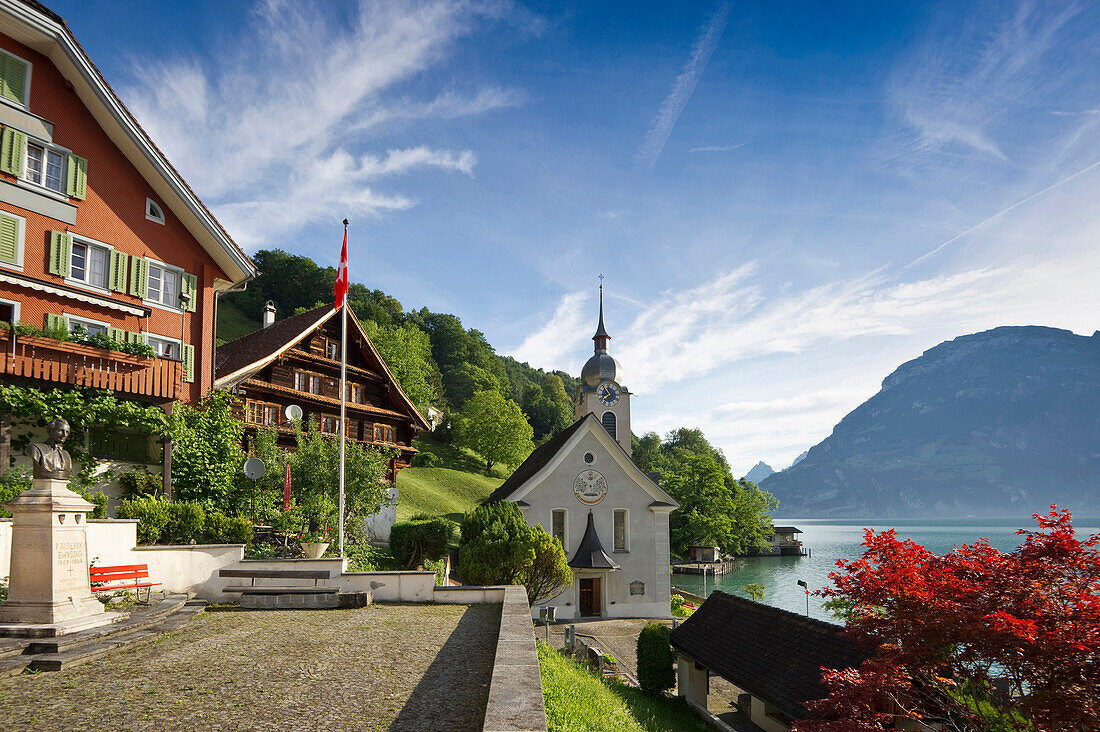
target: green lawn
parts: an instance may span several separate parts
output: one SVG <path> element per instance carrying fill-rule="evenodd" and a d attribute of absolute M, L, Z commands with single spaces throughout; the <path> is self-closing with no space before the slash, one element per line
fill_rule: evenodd
<path fill-rule="evenodd" d="M 656 732 L 690 730 L 706 731 L 710 728 L 682 699 L 665 696 L 658 698 L 650 697 L 637 689 L 620 684 L 609 684 L 602 681 L 591 671 L 546 644 L 538 642 L 538 653 L 549 732 L 584 732 L 602 730 Z"/>
<path fill-rule="evenodd" d="M 397 513 L 398 521 L 405 520 L 416 514 L 444 516 L 458 523 L 464 514 L 470 511 L 494 491 L 513 470 L 508 466 L 495 466 L 490 476 L 486 475 L 480 459 L 471 452 L 434 441 L 429 434 L 416 440 L 413 445 L 423 453 L 430 453 L 438 459 L 439 467 L 418 467 L 402 469 L 398 474 L 397 486 L 399 490 Z"/>

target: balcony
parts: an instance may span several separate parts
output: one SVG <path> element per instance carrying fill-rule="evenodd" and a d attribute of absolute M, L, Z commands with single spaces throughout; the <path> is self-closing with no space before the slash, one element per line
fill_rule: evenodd
<path fill-rule="evenodd" d="M 10 331 L 0 330 L 0 376 L 15 377 L 66 385 L 110 390 L 125 395 L 152 398 L 158 401 L 173 401 L 179 397 L 182 385 L 182 365 L 179 361 L 157 358 L 151 359 L 120 352 L 104 350 L 84 345 L 35 336 L 20 336 Z"/>

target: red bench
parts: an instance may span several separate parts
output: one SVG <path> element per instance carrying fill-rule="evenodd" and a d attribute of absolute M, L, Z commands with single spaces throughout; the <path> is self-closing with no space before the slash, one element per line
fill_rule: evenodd
<path fill-rule="evenodd" d="M 136 589 L 137 601 L 148 603 L 151 597 L 151 587 L 163 585 L 161 583 L 148 582 L 149 574 L 147 563 L 136 565 L 104 566 L 90 566 L 90 579 L 92 592 L 99 592 L 129 589 Z M 142 601 L 139 594 L 141 589 L 146 589 L 146 599 Z M 120 581 L 128 584 L 105 584 Z"/>

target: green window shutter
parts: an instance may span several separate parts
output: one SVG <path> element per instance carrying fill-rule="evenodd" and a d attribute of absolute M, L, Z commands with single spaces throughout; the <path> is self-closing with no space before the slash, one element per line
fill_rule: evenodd
<path fill-rule="evenodd" d="M 119 344 L 126 342 L 126 331 L 123 329 L 109 326 L 107 329 L 107 337 Z"/>
<path fill-rule="evenodd" d="M 26 135 L 21 132 L 10 127 L 5 127 L 0 135 L 0 170 L 18 177 L 22 176 L 26 141 Z"/>
<path fill-rule="evenodd" d="M 88 161 L 84 158 L 71 154 L 69 154 L 68 161 L 67 193 L 70 197 L 85 201 L 86 195 L 86 189 Z"/>
<path fill-rule="evenodd" d="M 183 365 L 184 372 L 183 381 L 188 382 L 194 382 L 195 378 L 195 351 L 193 345 L 184 344 L 182 347 Z"/>
<path fill-rule="evenodd" d="M 72 237 L 66 232 L 50 231 L 50 249 L 49 272 L 64 277 L 69 276 L 70 272 Z"/>
<path fill-rule="evenodd" d="M 183 273 L 181 280 L 181 292 L 190 296 L 186 310 L 189 312 L 195 312 L 196 308 L 198 295 L 197 290 L 197 275 Z"/>
<path fill-rule="evenodd" d="M 133 344 L 136 343 L 144 343 L 145 341 L 143 335 L 139 332 L 125 332 L 126 342 Z"/>
<path fill-rule="evenodd" d="M 0 95 L 22 105 L 25 101 L 27 64 L 19 59 L 1 53 L 2 63 L 0 67 Z"/>
<path fill-rule="evenodd" d="M 147 260 L 135 256 L 130 267 L 130 283 L 129 292 L 130 294 L 144 299 L 147 292 L 148 264 Z"/>
<path fill-rule="evenodd" d="M 116 250 L 112 250 L 111 255 L 108 283 L 110 291 L 125 292 L 127 283 L 127 265 L 129 257 L 126 253 Z"/>
<path fill-rule="evenodd" d="M 49 332 L 55 331 L 63 329 L 67 331 L 68 329 L 67 318 L 62 315 L 47 313 L 45 316 L 45 330 Z"/>
<path fill-rule="evenodd" d="M 0 261 L 12 264 L 18 264 L 19 246 L 19 221 L 12 217 L 0 214 Z"/>

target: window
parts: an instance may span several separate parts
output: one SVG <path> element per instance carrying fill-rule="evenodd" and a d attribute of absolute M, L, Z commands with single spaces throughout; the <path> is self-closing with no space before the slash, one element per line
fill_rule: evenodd
<path fill-rule="evenodd" d="M 0 265 L 6 265 L 13 266 L 18 268 L 22 266 L 23 252 L 23 244 L 25 229 L 25 220 L 21 217 L 16 216 L 0 211 Z"/>
<path fill-rule="evenodd" d="M 612 412 L 605 412 L 602 416 L 601 421 L 603 426 L 614 440 L 616 437 L 616 415 Z"/>
<path fill-rule="evenodd" d="M 306 372 L 295 372 L 295 390 L 306 392 L 313 394 L 321 394 L 321 378 L 319 375 Z"/>
<path fill-rule="evenodd" d="M 0 300 L 0 322 L 18 323 L 19 319 L 19 314 L 20 304 L 17 302 Z"/>
<path fill-rule="evenodd" d="M 31 64 L 7 52 L 0 52 L 0 97 L 23 106 L 27 106 L 29 88 Z"/>
<path fill-rule="evenodd" d="M 339 431 L 339 418 L 334 416 L 324 416 L 322 419 L 322 432 L 326 434 L 337 434 Z"/>
<path fill-rule="evenodd" d="M 394 429 L 392 426 L 380 424 L 374 424 L 374 441 L 392 444 L 394 443 Z"/>
<path fill-rule="evenodd" d="M 593 464 L 596 458 L 595 454 L 591 452 L 586 452 L 583 457 L 585 464 Z"/>
<path fill-rule="evenodd" d="M 336 360 L 339 359 L 340 355 L 339 342 L 331 339 L 327 340 L 327 354 L 328 358 Z"/>
<path fill-rule="evenodd" d="M 615 509 L 614 514 L 614 551 L 619 552 L 624 552 L 628 551 L 628 528 L 627 524 L 628 512 L 624 509 Z"/>
<path fill-rule="evenodd" d="M 58 193 L 65 193 L 65 182 L 64 171 L 67 154 L 40 143 L 27 140 L 26 146 L 24 172 L 24 179 Z"/>
<path fill-rule="evenodd" d="M 246 409 L 246 421 L 250 424 L 254 424 L 266 426 L 277 426 L 281 423 L 280 416 L 280 409 L 279 405 L 249 400 Z"/>
<path fill-rule="evenodd" d="M 147 198 L 145 215 L 146 219 L 157 223 L 164 224 L 165 222 L 165 218 L 162 207 L 150 198 Z"/>
<path fill-rule="evenodd" d="M 563 509 L 556 509 L 552 511 L 552 535 L 560 541 L 565 548 L 566 543 L 566 522 L 567 512 Z"/>
<path fill-rule="evenodd" d="M 82 330 L 89 335 L 107 335 L 108 331 L 108 324 L 72 316 L 66 314 L 65 318 L 69 332 L 72 333 Z"/>
<path fill-rule="evenodd" d="M 147 344 L 152 347 L 156 356 L 161 358 L 180 359 L 180 341 L 152 335 L 146 334 L 145 337 Z"/>
<path fill-rule="evenodd" d="M 357 384 L 347 383 L 345 391 L 345 401 L 356 403 L 363 403 L 363 387 Z"/>
<path fill-rule="evenodd" d="M 150 262 L 148 266 L 146 294 L 145 299 L 154 302 L 176 309 L 180 309 L 179 289 L 181 270 Z"/>
<path fill-rule="evenodd" d="M 69 278 L 100 289 L 108 290 L 108 276 L 110 268 L 111 249 L 106 246 L 74 238 L 71 246 Z"/>

